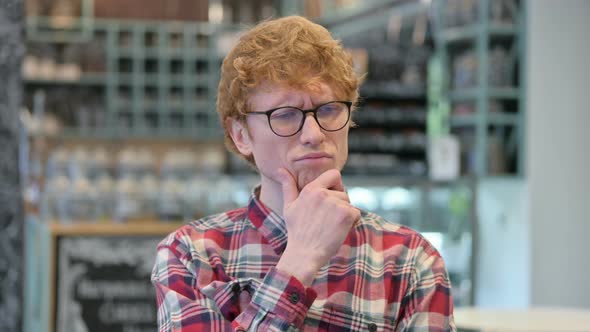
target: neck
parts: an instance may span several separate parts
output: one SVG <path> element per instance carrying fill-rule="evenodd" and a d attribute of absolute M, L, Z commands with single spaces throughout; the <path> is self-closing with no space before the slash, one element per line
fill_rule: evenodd
<path fill-rule="evenodd" d="M 276 213 L 282 217 L 283 217 L 283 197 L 282 188 L 281 184 L 275 181 L 264 176 L 261 176 L 261 186 L 259 198 L 261 202 L 262 202 Z"/>

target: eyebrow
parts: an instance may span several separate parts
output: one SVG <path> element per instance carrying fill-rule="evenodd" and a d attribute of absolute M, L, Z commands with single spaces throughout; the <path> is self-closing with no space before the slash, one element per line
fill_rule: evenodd
<path fill-rule="evenodd" d="M 258 110 L 253 107 L 253 104 L 250 100 L 249 103 L 250 109 L 253 111 L 262 111 L 274 109 L 284 107 L 295 107 L 303 110 L 303 103 L 297 103 L 291 102 L 295 96 L 291 96 L 291 92 L 287 92 L 280 95 L 276 103 L 272 103 L 268 106 L 262 110 Z M 312 99 L 312 109 L 318 106 L 334 100 L 339 100 L 335 96 L 331 94 L 332 99 L 326 97 L 328 96 L 317 96 L 322 99 L 318 102 Z M 269 93 L 273 93 L 271 90 Z"/>
<path fill-rule="evenodd" d="M 316 107 L 332 102 L 337 100 L 335 99 L 327 99 L 320 102 L 314 103 L 312 103 L 311 107 L 308 109 L 313 109 L 318 108 Z M 290 105 L 287 105 L 283 106 L 279 106 L 271 108 L 269 109 L 273 109 L 285 107 L 293 107 L 304 110 L 306 109 L 302 106 L 304 105 L 298 106 Z"/>
<path fill-rule="evenodd" d="M 332 99 L 327 98 L 323 98 L 321 101 L 317 102 L 312 101 L 311 109 L 312 107 L 312 109 L 324 104 L 334 101 L 339 100 L 341 99 L 336 99 L 332 98 Z M 284 107 L 293 107 L 301 109 L 304 109 L 303 105 L 296 105 L 296 103 L 291 104 L 287 104 L 280 103 L 276 106 L 268 108 L 269 109 L 274 109 Z"/>

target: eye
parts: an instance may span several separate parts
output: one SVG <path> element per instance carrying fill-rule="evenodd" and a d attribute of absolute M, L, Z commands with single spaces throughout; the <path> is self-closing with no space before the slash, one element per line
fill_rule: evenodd
<path fill-rule="evenodd" d="M 290 108 L 286 107 L 287 108 L 281 108 L 274 111 L 271 115 L 271 120 L 282 121 L 287 121 L 296 119 L 300 116 L 300 112 L 298 109 L 294 108 Z"/>
<path fill-rule="evenodd" d="M 343 111 L 345 105 L 344 104 L 336 103 L 329 103 L 331 104 L 326 104 L 320 107 L 318 111 L 318 116 L 323 117 L 331 117 L 335 116 L 339 114 Z"/>

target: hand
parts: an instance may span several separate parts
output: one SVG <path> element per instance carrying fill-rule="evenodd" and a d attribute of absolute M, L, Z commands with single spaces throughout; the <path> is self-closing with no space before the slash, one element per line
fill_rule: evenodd
<path fill-rule="evenodd" d="M 360 219 L 360 211 L 351 205 L 343 186 L 340 172 L 335 169 L 328 170 L 307 185 L 299 193 L 296 182 L 291 174 L 284 169 L 279 169 L 278 173 L 283 192 L 283 215 L 286 223 L 288 242 L 284 253 L 277 265 L 277 269 L 290 273 L 301 281 L 306 286 L 311 285 L 318 270 L 327 263 L 332 256 L 337 253 L 355 221 Z"/>

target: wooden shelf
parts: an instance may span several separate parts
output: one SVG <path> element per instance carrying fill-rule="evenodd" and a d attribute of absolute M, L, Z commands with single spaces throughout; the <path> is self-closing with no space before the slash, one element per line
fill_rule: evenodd
<path fill-rule="evenodd" d="M 138 221 L 136 222 L 123 223 L 103 222 L 92 223 L 88 222 L 80 222 L 69 224 L 54 222 L 49 223 L 50 232 L 55 236 L 90 235 L 113 235 L 117 236 L 126 235 L 166 235 L 186 224 L 181 222 L 169 222 L 171 223 L 152 221 Z"/>
<path fill-rule="evenodd" d="M 106 83 L 106 74 L 100 73 L 85 73 L 78 79 L 64 79 L 56 78 L 48 79 L 44 78 L 26 77 L 23 80 L 24 83 L 30 85 L 44 85 L 67 86 L 104 86 Z"/>

